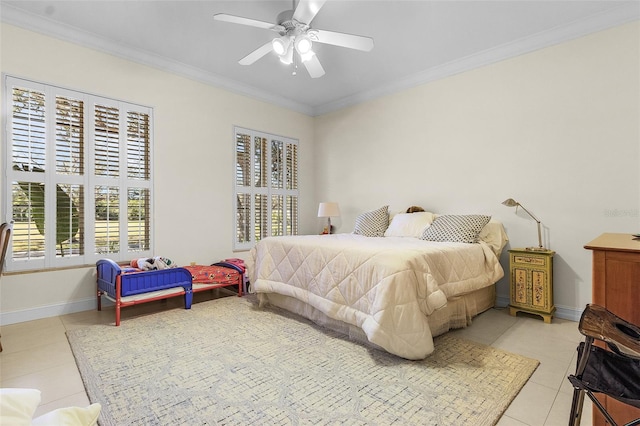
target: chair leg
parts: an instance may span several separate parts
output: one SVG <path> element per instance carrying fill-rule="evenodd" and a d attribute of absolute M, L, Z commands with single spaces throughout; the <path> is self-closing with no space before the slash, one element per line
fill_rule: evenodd
<path fill-rule="evenodd" d="M 584 401 L 584 391 L 574 388 L 570 415 L 569 426 L 579 426 L 581 422 L 581 419 Z"/>
<path fill-rule="evenodd" d="M 601 414 L 603 415 L 610 426 L 618 426 L 618 425 L 608 412 L 604 406 L 602 404 L 591 391 L 587 389 L 587 390 L 584 391 L 591 400 L 593 404 L 597 407 Z"/>

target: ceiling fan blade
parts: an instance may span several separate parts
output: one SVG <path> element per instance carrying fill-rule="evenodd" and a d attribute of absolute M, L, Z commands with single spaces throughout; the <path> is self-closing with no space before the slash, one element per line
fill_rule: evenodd
<path fill-rule="evenodd" d="M 312 31 L 317 37 L 313 40 L 321 43 L 339 46 L 364 51 L 371 51 L 374 46 L 374 42 L 373 38 L 330 31 L 313 29 Z"/>
<path fill-rule="evenodd" d="M 273 30 L 278 32 L 286 30 L 280 25 L 275 24 L 263 21 L 256 20 L 238 16 L 221 13 L 213 15 L 214 20 L 222 21 L 255 27 L 260 28 Z"/>
<path fill-rule="evenodd" d="M 271 41 L 269 41 L 243 58 L 239 60 L 239 64 L 244 65 L 250 65 L 252 64 L 273 50 Z"/>
<path fill-rule="evenodd" d="M 327 0 L 300 0 L 293 15 L 293 19 L 299 22 L 304 24 L 309 25 L 326 1 Z"/>
<path fill-rule="evenodd" d="M 315 53 L 312 57 L 305 61 L 303 63 L 309 74 L 313 78 L 318 78 L 324 75 L 325 71 L 322 66 Z"/>

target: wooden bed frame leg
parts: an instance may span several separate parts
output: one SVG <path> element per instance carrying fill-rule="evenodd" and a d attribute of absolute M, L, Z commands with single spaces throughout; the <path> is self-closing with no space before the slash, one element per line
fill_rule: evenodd
<path fill-rule="evenodd" d="M 115 320 L 115 326 L 119 326 L 120 324 L 120 314 L 121 314 L 120 310 L 121 310 L 120 302 L 119 299 L 116 303 L 115 312 L 116 315 Z"/>
<path fill-rule="evenodd" d="M 116 298 L 115 315 L 116 313 L 115 325 L 118 326 L 120 325 L 121 295 L 121 275 L 116 276 Z"/>
<path fill-rule="evenodd" d="M 238 297 L 242 297 L 243 293 L 242 291 L 243 283 L 243 274 L 240 274 L 238 281 Z"/>
<path fill-rule="evenodd" d="M 99 289 L 97 292 L 97 310 L 99 311 L 103 310 L 101 308 L 101 297 L 102 293 Z"/>

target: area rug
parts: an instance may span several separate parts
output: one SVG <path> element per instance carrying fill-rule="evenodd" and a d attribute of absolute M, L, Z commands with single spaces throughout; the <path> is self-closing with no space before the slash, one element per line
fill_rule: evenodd
<path fill-rule="evenodd" d="M 355 342 L 281 310 L 260 308 L 249 298 L 233 296 L 194 304 L 191 310 L 178 309 L 127 319 L 120 326 L 98 325 L 68 332 L 68 337 L 90 401 L 102 403 L 100 425 L 242 425 L 247 424 L 284 425 L 332 424 L 375 425 L 402 424 L 440 425 L 494 425 L 538 365 L 537 361 L 445 334 L 435 339 L 435 353 L 423 361 L 408 361 L 369 346 Z"/>

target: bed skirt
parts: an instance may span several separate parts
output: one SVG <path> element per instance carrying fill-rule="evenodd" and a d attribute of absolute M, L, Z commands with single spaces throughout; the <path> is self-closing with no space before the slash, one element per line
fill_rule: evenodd
<path fill-rule="evenodd" d="M 453 329 L 464 328 L 470 325 L 473 317 L 495 306 L 496 293 L 494 284 L 464 295 L 456 296 L 449 299 L 444 307 L 433 312 L 428 318 L 429 324 L 433 338 Z M 302 301 L 291 297 L 273 293 L 258 293 L 257 296 L 261 306 L 270 304 L 305 317 L 317 324 L 347 336 L 352 340 L 372 346 L 378 346 L 368 341 L 367 337 L 363 330 L 355 326 L 329 317 L 320 311 Z"/>

